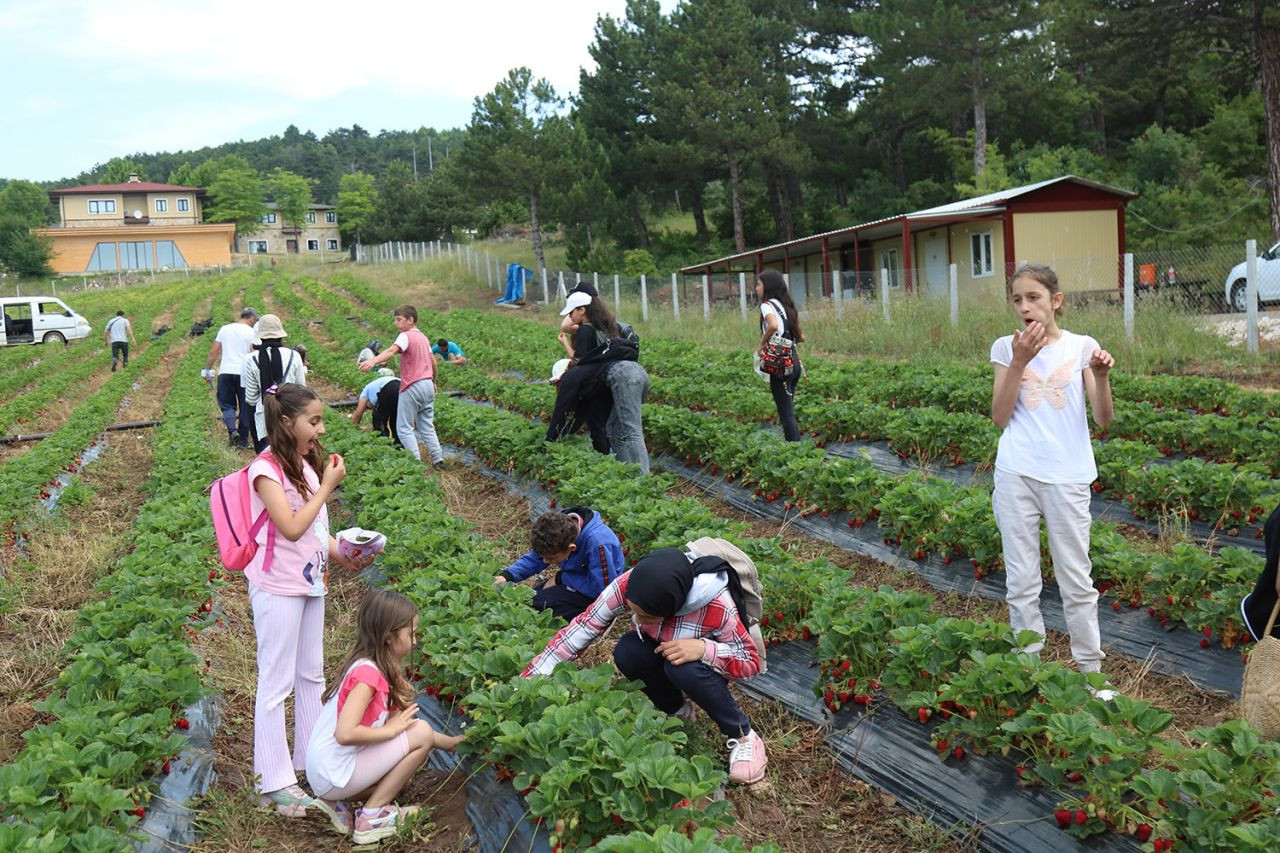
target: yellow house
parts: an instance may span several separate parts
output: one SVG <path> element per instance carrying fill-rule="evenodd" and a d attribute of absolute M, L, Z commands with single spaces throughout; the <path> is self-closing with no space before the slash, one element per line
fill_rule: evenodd
<path fill-rule="evenodd" d="M 33 230 L 52 241 L 51 265 L 57 273 L 106 272 L 229 265 L 235 226 L 231 223 L 202 223 L 203 189 L 140 181 L 134 173 L 126 183 L 69 187 L 49 191 L 50 198 L 58 205 L 61 225 Z"/>
<path fill-rule="evenodd" d="M 801 238 L 683 268 L 682 274 L 721 276 L 773 268 L 787 273 L 791 293 L 797 304 L 833 294 L 833 280 L 839 280 L 846 295 L 879 290 L 882 275 L 891 288 L 946 293 L 949 289 L 949 265 L 956 264 L 959 292 L 1004 297 L 1006 285 L 1017 264 L 1027 261 L 1054 265 L 1065 291 L 1115 289 L 1120 281 L 1121 257 L 1125 252 L 1124 206 L 1138 194 L 1073 176 L 1062 177 Z"/>

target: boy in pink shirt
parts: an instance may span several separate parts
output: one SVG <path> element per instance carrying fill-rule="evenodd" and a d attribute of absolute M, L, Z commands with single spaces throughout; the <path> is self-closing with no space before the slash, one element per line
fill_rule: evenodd
<path fill-rule="evenodd" d="M 398 335 L 393 344 L 373 358 L 359 364 L 360 370 L 366 372 L 388 361 L 395 355 L 400 354 L 400 392 L 396 431 L 401 444 L 417 459 L 421 459 L 418 441 L 425 445 L 435 468 L 443 467 L 443 452 L 434 427 L 434 362 L 429 341 L 417 327 L 417 312 L 414 306 L 403 304 L 394 309 L 393 315 Z"/>

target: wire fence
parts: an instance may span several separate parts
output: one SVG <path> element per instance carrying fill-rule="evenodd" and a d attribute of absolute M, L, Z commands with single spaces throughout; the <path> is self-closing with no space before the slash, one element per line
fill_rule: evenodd
<path fill-rule="evenodd" d="M 985 310 L 1005 300 L 1015 269 L 1027 261 L 1046 264 L 1056 271 L 1069 308 L 1090 305 L 1114 310 L 1123 315 L 1126 337 L 1132 342 L 1135 315 L 1148 307 L 1207 315 L 1237 312 L 1242 316 L 1245 341 L 1251 352 L 1257 352 L 1259 304 L 1280 303 L 1280 243 L 1261 251 L 1253 240 L 1240 244 L 1207 247 L 1151 250 L 1114 256 L 1054 256 L 1007 263 L 962 265 L 927 259 L 915 267 L 823 271 L 811 258 L 783 272 L 798 308 L 830 312 L 839 320 L 845 311 L 877 304 L 887 323 L 902 300 L 933 300 L 949 306 L 951 326 L 958 327 L 963 310 L 979 305 Z M 356 262 L 372 264 L 449 260 L 500 294 L 497 302 L 559 303 L 578 282 L 588 281 L 617 312 L 646 321 L 663 315 L 677 322 L 711 322 L 714 316 L 734 311 L 746 320 L 755 309 L 755 272 L 747 270 L 634 276 L 544 269 L 536 271 L 513 264 L 475 246 L 437 241 L 415 243 L 397 242 L 355 247 Z M 509 269 L 515 269 L 516 282 L 508 282 Z"/>

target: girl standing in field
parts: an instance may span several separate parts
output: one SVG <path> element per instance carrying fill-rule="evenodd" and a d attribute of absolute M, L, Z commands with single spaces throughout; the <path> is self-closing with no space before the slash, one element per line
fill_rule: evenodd
<path fill-rule="evenodd" d="M 241 380 L 245 395 L 246 404 L 254 407 L 254 427 L 255 451 L 262 452 L 269 444 L 266 416 L 264 389 L 274 386 L 290 383 L 305 385 L 306 370 L 303 357 L 295 350 L 285 346 L 283 342 L 287 335 L 278 317 L 273 314 L 262 315 L 258 323 L 253 344 L 258 350 L 249 354 L 241 368 Z"/>
<path fill-rule="evenodd" d="M 1064 299 L 1056 273 L 1046 265 L 1024 264 L 1015 271 L 1011 287 L 1012 304 L 1023 329 L 994 342 L 989 356 L 995 370 L 991 419 L 1002 429 L 995 466 L 993 508 L 1002 539 L 1010 620 L 1014 631 L 1031 630 L 1043 637 L 1045 630 L 1039 604 L 1042 581 L 1040 565 L 1040 519 L 1045 520 L 1052 563 L 1063 604 L 1074 659 L 1081 672 L 1100 672 L 1102 654 L 1097 611 L 1098 593 L 1091 580 L 1090 541 L 1090 485 L 1097 477 L 1085 406 L 1086 395 L 1096 423 L 1105 428 L 1114 415 L 1109 373 L 1115 361 L 1092 337 L 1072 333 L 1057 326 Z M 1044 647 L 1041 639 L 1023 650 L 1037 653 Z M 1097 693 L 1105 699 L 1115 694 L 1109 690 Z"/>
<path fill-rule="evenodd" d="M 394 834 L 400 818 L 417 809 L 396 807 L 391 802 L 426 759 L 432 747 L 454 752 L 463 737 L 438 734 L 426 721 L 417 718 L 418 707 L 412 687 L 404 676 L 405 658 L 415 645 L 419 619 L 416 606 L 405 596 L 390 590 L 373 590 L 366 595 L 359 610 L 357 644 L 342 667 L 343 678 L 323 695 L 324 705 L 310 739 L 306 767 L 308 780 L 335 828 L 344 833 L 352 828 L 354 844 L 369 844 Z M 344 800 L 366 798 L 353 823 Z"/>
<path fill-rule="evenodd" d="M 797 344 L 805 339 L 799 323 L 799 313 L 792 301 L 786 281 L 780 272 L 771 269 L 764 271 L 758 276 L 755 289 L 760 305 L 762 338 L 757 349 L 757 356 L 762 356 L 766 344 L 776 334 L 790 339 Z M 795 415 L 793 398 L 801 373 L 799 369 L 790 377 L 769 376 L 771 392 L 779 415 L 780 425 L 787 441 L 800 441 L 800 433 Z"/>
<path fill-rule="evenodd" d="M 248 469 L 252 485 L 251 514 L 255 518 L 265 509 L 271 520 L 257 533 L 259 548 L 245 570 L 257 642 L 257 685 L 254 726 L 254 770 L 262 807 L 274 806 L 283 816 L 300 817 L 316 802 L 297 785 L 296 771 L 305 768 L 307 745 L 320 708 L 323 689 L 323 624 L 328 562 L 332 560 L 355 571 L 373 559 L 349 560 L 339 554 L 336 541 L 330 534 L 326 501 L 346 475 L 343 459 L 334 453 L 327 460 L 319 439 L 324 433 L 322 404 L 313 391 L 299 384 L 270 385 L 263 394 L 266 428 L 271 450 L 257 457 Z M 286 733 L 284 701 L 294 693 L 294 747 L 291 757 Z"/>

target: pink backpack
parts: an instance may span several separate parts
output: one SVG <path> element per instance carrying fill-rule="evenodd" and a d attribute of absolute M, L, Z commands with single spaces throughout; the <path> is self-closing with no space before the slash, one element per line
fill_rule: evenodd
<path fill-rule="evenodd" d="M 206 490 L 210 495 L 210 508 L 221 561 L 227 570 L 243 571 L 253 559 L 259 547 L 255 537 L 265 523 L 268 529 L 263 571 L 269 572 L 273 556 L 276 526 L 270 522 L 269 513 L 264 509 L 256 519 L 251 518 L 252 484 L 249 475 L 249 465 L 213 482 Z M 269 461 L 283 480 L 283 472 L 277 460 L 267 451 L 257 458 Z"/>

